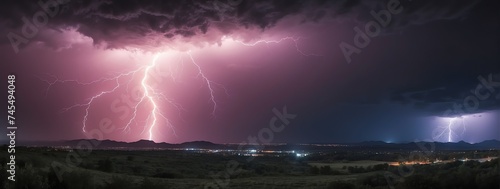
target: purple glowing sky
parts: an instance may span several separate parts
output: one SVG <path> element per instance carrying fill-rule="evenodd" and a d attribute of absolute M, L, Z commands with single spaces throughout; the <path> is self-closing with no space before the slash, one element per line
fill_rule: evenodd
<path fill-rule="evenodd" d="M 447 141 L 449 118 L 463 116 L 466 121 L 466 127 L 454 126 L 452 141 L 478 142 L 490 139 L 500 139 L 500 86 L 487 91 L 492 96 L 479 102 L 477 108 L 455 111 L 453 104 L 462 104 L 481 81 L 478 76 L 500 82 L 499 50 L 498 41 L 499 25 L 498 18 L 489 14 L 498 3 L 494 1 L 447 1 L 436 3 L 429 1 L 410 2 L 401 0 L 401 13 L 392 16 L 391 22 L 358 54 L 352 54 L 352 61 L 348 64 L 339 46 L 343 41 L 352 44 L 356 34 L 353 27 L 362 27 L 374 20 L 369 11 L 379 11 L 386 7 L 388 1 L 365 1 L 357 3 L 306 1 L 228 1 L 223 10 L 203 1 L 160 1 L 104 3 L 100 1 L 85 3 L 69 2 L 61 6 L 57 15 L 49 18 L 47 23 L 16 53 L 7 37 L 0 41 L 0 55 L 3 59 L 1 75 L 16 74 L 17 115 L 20 140 L 48 140 L 86 138 L 85 131 L 96 129 L 104 122 L 111 122 L 115 127 L 103 138 L 122 141 L 135 141 L 141 139 L 151 139 L 157 142 L 181 142 L 199 140 L 218 142 L 240 142 L 267 126 L 273 115 L 272 109 L 287 106 L 289 112 L 298 115 L 284 131 L 276 134 L 274 142 L 346 142 L 370 140 L 399 141 L 428 140 Z M 30 17 L 41 9 L 36 3 L 26 1 L 12 2 L 0 9 L 0 32 L 6 36 L 10 33 L 22 33 L 23 16 Z"/>

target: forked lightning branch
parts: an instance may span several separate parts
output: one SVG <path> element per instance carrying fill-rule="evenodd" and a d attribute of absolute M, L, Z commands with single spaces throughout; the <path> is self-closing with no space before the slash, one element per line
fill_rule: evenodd
<path fill-rule="evenodd" d="M 142 91 L 132 108 L 132 116 L 128 118 L 125 125 L 122 129 L 125 133 L 129 133 L 134 126 L 142 126 L 142 131 L 140 134 L 147 132 L 147 139 L 151 141 L 159 140 L 158 131 L 158 126 L 165 125 L 175 134 L 174 127 L 167 115 L 163 111 L 160 102 L 164 101 L 176 108 L 179 111 L 184 108 L 178 103 L 167 97 L 162 89 L 155 88 L 151 82 L 158 77 L 171 77 L 176 80 L 172 70 L 166 74 L 158 72 L 157 67 L 162 62 L 158 60 L 165 52 L 161 52 L 154 55 L 151 62 L 140 66 L 134 70 L 118 74 L 108 78 L 101 78 L 87 83 L 75 80 L 64 80 L 54 76 L 52 81 L 39 78 L 49 85 L 46 90 L 46 96 L 52 86 L 58 84 L 71 83 L 75 83 L 79 85 L 90 85 L 104 82 L 113 81 L 115 84 L 107 90 L 103 90 L 92 96 L 84 102 L 64 108 L 61 113 L 77 108 L 83 108 L 84 112 L 81 124 L 81 129 L 83 133 L 87 133 L 88 126 L 90 125 L 89 120 L 93 108 L 98 100 L 104 96 L 114 93 L 122 87 L 128 88 L 130 81 L 125 84 L 120 82 L 122 78 L 132 78 L 137 75 L 141 77 L 140 82 L 136 83 Z M 216 98 L 216 89 L 220 89 L 228 95 L 226 88 L 222 85 L 209 79 L 202 67 L 195 59 L 190 51 L 184 52 L 179 52 L 181 63 L 183 66 L 185 58 L 193 65 L 196 75 L 207 90 L 209 97 L 208 103 L 212 106 L 211 115 L 215 118 L 218 105 Z M 252 47 L 263 44 L 278 44 L 287 41 L 291 42 L 296 51 L 303 56 L 322 56 L 320 55 L 307 53 L 299 48 L 298 42 L 300 38 L 288 36 L 272 40 L 259 40 L 253 43 L 247 43 L 224 35 L 221 40 L 235 43 L 240 45 Z M 147 116 L 141 120 L 140 111 L 141 108 L 147 108 L 146 112 Z M 137 123 L 142 120 L 141 124 Z"/>

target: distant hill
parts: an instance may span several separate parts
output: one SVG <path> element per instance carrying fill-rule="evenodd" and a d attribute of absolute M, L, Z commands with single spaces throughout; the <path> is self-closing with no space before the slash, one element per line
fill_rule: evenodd
<path fill-rule="evenodd" d="M 482 142 L 473 144 L 462 141 L 453 143 L 434 142 L 420 142 L 398 143 L 388 143 L 381 141 L 369 141 L 357 143 L 339 144 L 293 144 L 271 145 L 266 145 L 264 149 L 279 150 L 305 150 L 309 151 L 335 149 L 349 149 L 392 150 L 417 150 L 421 151 L 430 150 L 500 150 L 500 141 L 496 140 L 487 140 Z M 180 148 L 185 149 L 189 148 L 194 149 L 237 149 L 239 144 L 217 144 L 206 141 L 194 141 L 177 144 L 163 143 L 157 143 L 153 141 L 145 140 L 141 140 L 134 142 L 124 142 L 109 140 L 79 139 L 77 140 L 49 141 L 23 142 L 21 145 L 28 146 L 39 146 L 66 147 L 75 148 L 79 146 L 88 147 L 89 143 L 95 149 L 124 148 L 151 149 L 171 149 Z M 259 146 L 249 145 L 245 147 L 253 149 Z"/>
<path fill-rule="evenodd" d="M 94 139 L 78 139 L 76 140 L 48 141 L 38 141 L 24 142 L 20 145 L 29 146 L 41 146 L 60 147 L 64 146 L 74 148 L 79 146 L 86 147 L 90 144 L 93 147 L 98 149 L 103 148 L 151 148 L 167 149 L 178 148 L 184 148 L 207 149 L 212 149 L 218 148 L 225 145 L 215 144 L 211 142 L 205 141 L 199 141 L 187 142 L 179 144 L 161 143 L 157 143 L 153 141 L 147 140 L 141 140 L 133 142 L 125 142 L 109 140 L 101 140 L 101 141 Z"/>
<path fill-rule="evenodd" d="M 200 148 L 209 149 L 219 147 L 220 145 L 212 143 L 213 142 L 203 141 L 191 141 L 193 142 L 189 142 L 181 143 L 180 145 L 187 148 Z"/>
<path fill-rule="evenodd" d="M 500 150 L 500 141 L 496 140 L 488 140 L 482 142 L 473 144 L 462 141 L 456 142 L 455 143 L 451 142 L 420 142 L 398 143 L 388 143 L 380 141 L 374 141 L 351 144 L 354 146 L 378 148 L 393 149 L 420 150 L 418 151 L 433 150 L 491 150 L 489 149 Z"/>

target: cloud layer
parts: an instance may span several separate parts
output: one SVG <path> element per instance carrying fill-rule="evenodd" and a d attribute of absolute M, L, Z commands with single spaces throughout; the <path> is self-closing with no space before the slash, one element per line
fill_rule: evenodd
<path fill-rule="evenodd" d="M 398 4 L 404 11 L 397 17 L 393 17 L 390 26 L 384 29 L 388 31 L 415 24 L 422 24 L 432 21 L 446 19 L 456 19 L 465 15 L 478 1 L 456 1 L 451 0 L 441 1 L 381 1 L 360 1 L 356 0 L 328 1 L 279 0 L 269 1 L 260 0 L 252 1 L 241 0 L 189 1 L 134 1 L 130 0 L 118 1 L 86 1 L 52 0 L 36 2 L 23 0 L 21 1 L 5 1 L 9 6 L 0 7 L 0 21 L 3 27 L 0 31 L 5 36 L 11 32 L 28 39 L 23 33 L 24 18 L 33 24 L 34 19 L 47 24 L 41 24 L 40 30 L 52 30 L 63 32 L 69 29 L 77 31 L 85 36 L 90 37 L 95 45 L 104 45 L 108 48 L 123 48 L 127 47 L 148 48 L 163 46 L 173 46 L 180 43 L 191 43 L 197 45 L 220 43 L 221 36 L 229 35 L 241 38 L 247 36 L 245 40 L 253 40 L 243 33 L 251 31 L 255 33 L 264 32 L 274 26 L 282 19 L 294 16 L 297 23 L 325 21 L 324 20 L 353 18 L 354 20 L 363 23 L 373 19 L 369 12 L 387 9 L 388 3 Z M 49 37 L 36 34 L 31 41 L 41 41 L 50 44 L 57 44 L 49 41 L 58 37 Z M 10 38 L 2 38 L 1 42 L 8 43 Z"/>

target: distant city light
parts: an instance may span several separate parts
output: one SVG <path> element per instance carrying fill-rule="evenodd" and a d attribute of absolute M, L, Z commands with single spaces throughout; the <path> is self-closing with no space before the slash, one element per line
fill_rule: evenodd
<path fill-rule="evenodd" d="M 296 153 L 296 157 L 304 157 L 308 155 L 309 154 L 301 153 Z"/>

